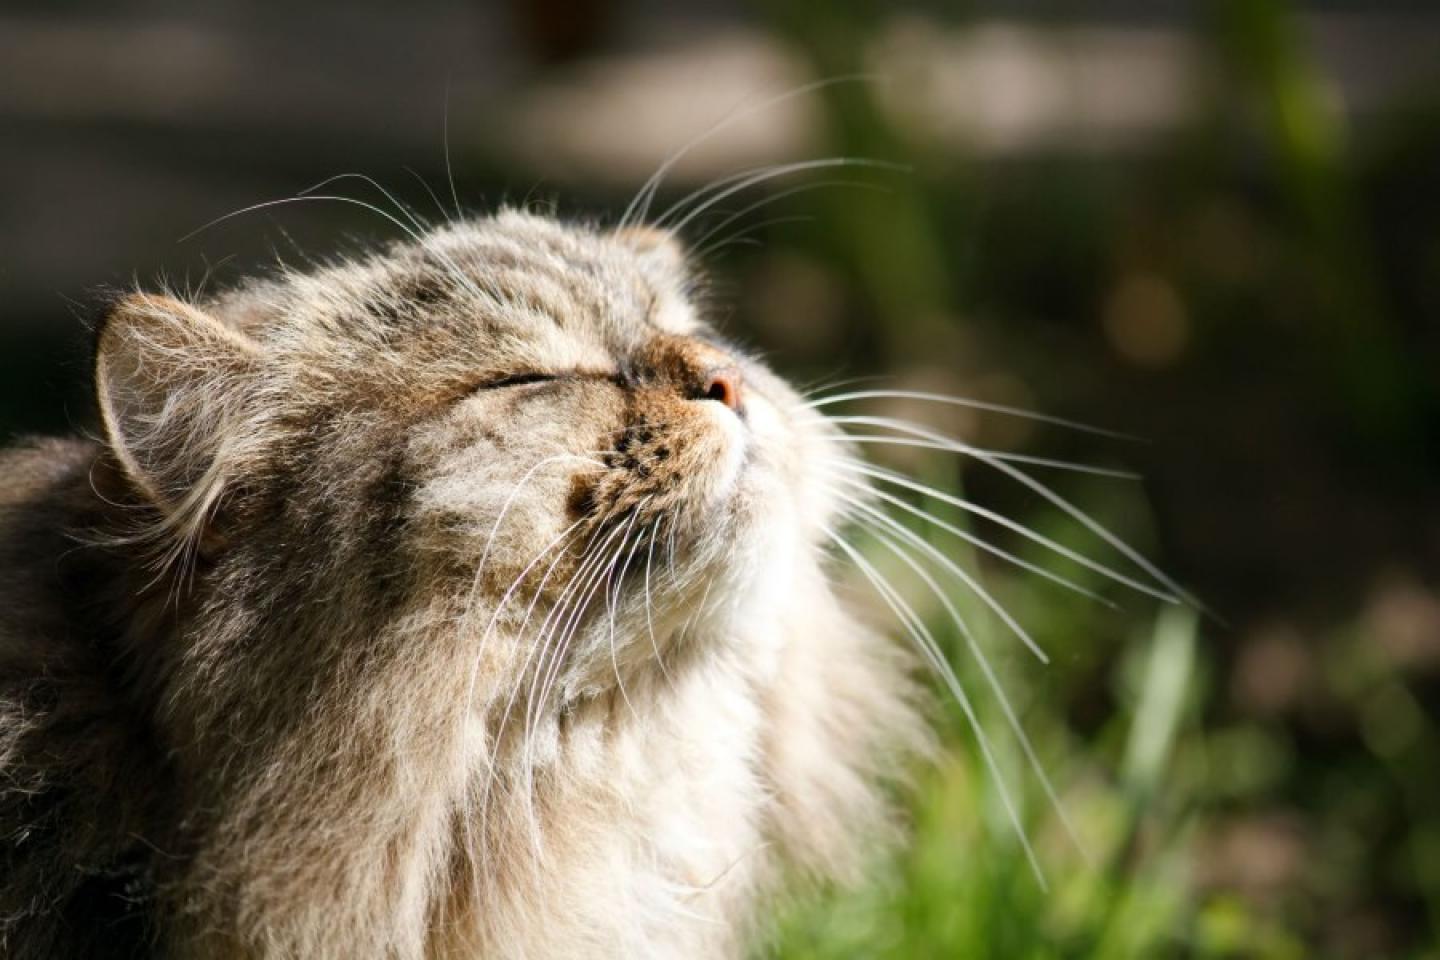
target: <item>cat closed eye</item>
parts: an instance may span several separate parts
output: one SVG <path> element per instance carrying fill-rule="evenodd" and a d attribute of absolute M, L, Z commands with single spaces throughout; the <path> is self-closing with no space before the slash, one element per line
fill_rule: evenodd
<path fill-rule="evenodd" d="M 474 386 L 474 390 L 491 390 L 540 383 L 553 382 L 559 379 L 559 375 L 536 372 L 525 372 L 497 377 L 481 381 Z"/>

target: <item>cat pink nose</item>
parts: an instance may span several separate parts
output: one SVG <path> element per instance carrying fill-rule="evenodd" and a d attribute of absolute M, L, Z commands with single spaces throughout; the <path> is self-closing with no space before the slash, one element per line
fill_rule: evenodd
<path fill-rule="evenodd" d="M 703 396 L 707 399 L 718 401 L 733 411 L 740 413 L 742 406 L 742 376 L 738 367 L 732 365 L 717 368 L 708 372 L 704 382 Z"/>

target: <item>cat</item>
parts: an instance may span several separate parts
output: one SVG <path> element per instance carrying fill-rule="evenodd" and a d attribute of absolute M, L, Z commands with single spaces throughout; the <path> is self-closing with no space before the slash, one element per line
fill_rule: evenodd
<path fill-rule="evenodd" d="M 32 440 L 0 455 L 0 956 L 11 958 L 163 958 L 737 957 L 751 948 L 776 897 L 799 883 L 856 881 L 872 853 L 901 834 L 889 787 L 930 744 L 913 655 L 847 610 L 832 582 L 830 538 L 866 482 L 842 430 L 764 365 L 717 334 L 696 305 L 697 268 L 675 235 L 654 227 L 606 228 L 513 209 L 437 227 L 361 259 L 253 280 L 208 300 L 139 292 L 118 298 L 97 330 L 94 375 L 99 427 L 94 438 Z"/>

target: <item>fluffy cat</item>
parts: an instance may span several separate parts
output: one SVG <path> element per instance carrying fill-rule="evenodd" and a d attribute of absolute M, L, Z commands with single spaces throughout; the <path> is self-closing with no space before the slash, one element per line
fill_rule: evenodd
<path fill-rule="evenodd" d="M 770 897 L 796 877 L 852 880 L 872 843 L 893 831 L 884 785 L 925 738 L 906 655 L 844 611 L 826 575 L 826 536 L 843 511 L 833 474 L 846 450 L 843 435 L 759 362 L 719 339 L 696 310 L 690 267 L 673 237 L 649 228 L 604 230 L 511 211 L 441 228 L 364 260 L 254 282 L 205 303 L 138 294 L 119 300 L 98 332 L 95 367 L 99 438 L 35 441 L 0 455 L 0 955 L 12 958 L 731 957 L 743 954 Z"/>

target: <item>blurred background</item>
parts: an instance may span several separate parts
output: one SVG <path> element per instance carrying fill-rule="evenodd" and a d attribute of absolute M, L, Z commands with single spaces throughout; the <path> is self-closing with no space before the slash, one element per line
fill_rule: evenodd
<path fill-rule="evenodd" d="M 844 155 L 904 165 L 784 175 L 719 200 L 683 231 L 710 273 L 705 302 L 719 324 L 801 384 L 872 375 L 857 387 L 936 390 L 1104 426 L 1143 438 L 1137 443 L 925 402 L 877 407 L 993 449 L 1135 470 L 1139 481 L 1035 469 L 1036 475 L 1135 544 L 1216 611 L 1200 617 L 1125 591 L 1003 529 L 973 530 L 1120 603 L 1114 610 L 1005 567 L 963 556 L 1052 657 L 1042 666 L 978 604 L 966 605 L 1086 851 L 1072 843 L 940 608 L 904 566 L 857 530 L 855 541 L 902 590 L 952 653 L 1019 804 L 1048 886 L 1034 875 L 959 710 L 940 718 L 952 749 L 919 775 L 913 846 L 875 867 L 862 890 L 826 893 L 780 908 L 758 954 L 788 957 L 1435 957 L 1440 918 L 1440 217 L 1440 10 L 1431 3 L 1254 0 L 946 3 L 696 0 L 210 3 L 5 1 L 0 6 L 0 437 L 89 426 L 87 332 L 104 289 L 161 283 L 203 292 L 275 263 L 320 260 L 400 236 L 397 224 L 358 204 L 314 199 L 270 207 L 191 232 L 232 210 L 291 196 L 337 173 L 371 176 L 422 219 L 516 203 L 613 222 L 646 178 L 676 149 L 730 118 L 673 165 L 654 210 L 720 179 L 769 165 Z M 1125 562 L 1034 491 L 976 463 L 886 449 L 882 459 L 1121 568 Z M 372 185 L 353 177 L 322 188 L 406 216 Z M 756 105 L 815 80 L 847 78 L 800 95 Z M 916 496 L 914 503 L 956 522 L 950 505 Z"/>

